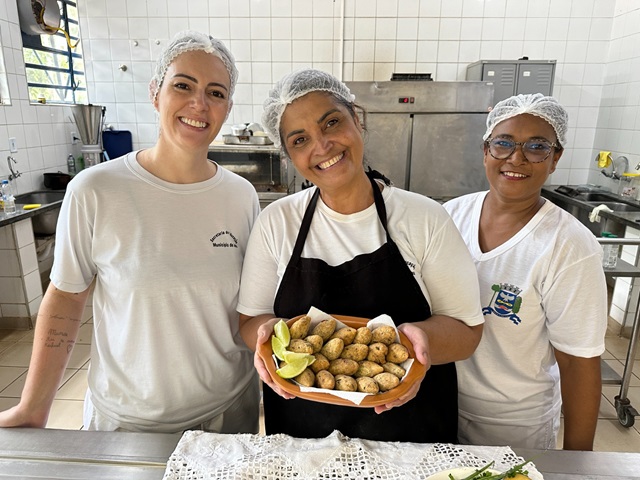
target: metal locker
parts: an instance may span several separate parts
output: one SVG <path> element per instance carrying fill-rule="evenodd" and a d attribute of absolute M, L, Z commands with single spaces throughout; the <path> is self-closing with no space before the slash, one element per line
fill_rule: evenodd
<path fill-rule="evenodd" d="M 480 60 L 467 66 L 466 80 L 492 82 L 495 88 L 494 101 L 498 102 L 515 94 L 540 93 L 547 95 L 552 95 L 556 60 Z"/>

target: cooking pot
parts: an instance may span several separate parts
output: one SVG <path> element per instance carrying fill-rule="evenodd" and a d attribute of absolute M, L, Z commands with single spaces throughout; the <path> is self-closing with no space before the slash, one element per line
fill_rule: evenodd
<path fill-rule="evenodd" d="M 242 124 L 238 124 L 231 127 L 232 134 L 238 136 L 251 136 L 255 134 L 253 132 L 262 131 L 262 127 L 256 123 L 244 123 Z"/>
<path fill-rule="evenodd" d="M 44 186 L 47 188 L 57 190 L 64 190 L 71 179 L 71 175 L 60 172 L 55 173 L 44 173 Z"/>

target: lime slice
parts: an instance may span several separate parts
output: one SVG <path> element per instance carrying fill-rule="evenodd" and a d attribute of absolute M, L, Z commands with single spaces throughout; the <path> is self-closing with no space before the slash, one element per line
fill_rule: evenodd
<path fill-rule="evenodd" d="M 290 332 L 288 326 L 284 320 L 280 319 L 278 323 L 274 327 L 274 332 L 276 337 L 282 342 L 284 347 L 288 346 L 290 342 Z"/>
<path fill-rule="evenodd" d="M 275 336 L 272 336 L 271 340 L 272 350 L 276 357 L 280 360 L 284 360 L 285 358 L 286 348 L 281 339 Z"/>
<path fill-rule="evenodd" d="M 289 362 L 283 367 L 275 371 L 281 377 L 287 379 L 293 378 L 297 376 L 303 372 L 307 367 L 310 363 L 308 357 L 315 359 L 312 355 L 302 354 L 306 356 L 295 358 L 293 361 Z"/>
<path fill-rule="evenodd" d="M 310 354 L 298 352 L 294 352 L 286 350 L 283 355 L 283 360 L 288 364 L 299 361 L 301 361 L 301 359 L 305 359 L 307 362 L 307 366 L 312 364 L 315 360 L 315 356 Z"/>

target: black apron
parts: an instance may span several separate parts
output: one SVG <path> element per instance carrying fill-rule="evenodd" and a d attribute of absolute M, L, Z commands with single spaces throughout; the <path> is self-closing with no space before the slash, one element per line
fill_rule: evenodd
<path fill-rule="evenodd" d="M 396 324 L 421 321 L 431 317 L 430 307 L 418 284 L 388 232 L 386 211 L 383 198 L 377 183 L 371 178 L 376 208 L 387 237 L 387 243 L 372 253 L 359 255 L 340 266 L 329 266 L 324 260 L 300 257 L 308 233 L 320 191 L 315 192 L 305 213 L 293 252 L 275 299 L 274 312 L 279 317 L 291 318 L 306 312 L 314 306 L 328 313 L 373 318 L 381 314 L 389 314 Z M 455 363 L 430 367 L 417 396 L 408 403 L 377 415 L 372 408 L 349 407 L 314 402 L 298 398 L 285 400 L 268 387 L 263 391 L 266 434 L 282 433 L 301 438 L 322 438 L 337 430 L 350 437 L 384 441 L 439 442 L 457 443 L 457 383 Z"/>

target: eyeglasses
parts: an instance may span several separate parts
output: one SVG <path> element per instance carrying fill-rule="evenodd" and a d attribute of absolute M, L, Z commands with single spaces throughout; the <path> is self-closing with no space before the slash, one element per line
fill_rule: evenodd
<path fill-rule="evenodd" d="M 535 139 L 524 142 L 517 142 L 504 138 L 490 138 L 485 141 L 488 146 L 491 156 L 498 160 L 504 160 L 510 157 L 514 152 L 517 146 L 520 145 L 522 153 L 526 160 L 532 163 L 539 163 L 545 161 L 551 153 L 552 148 L 559 148 L 558 144 L 549 142 L 543 139 Z"/>

